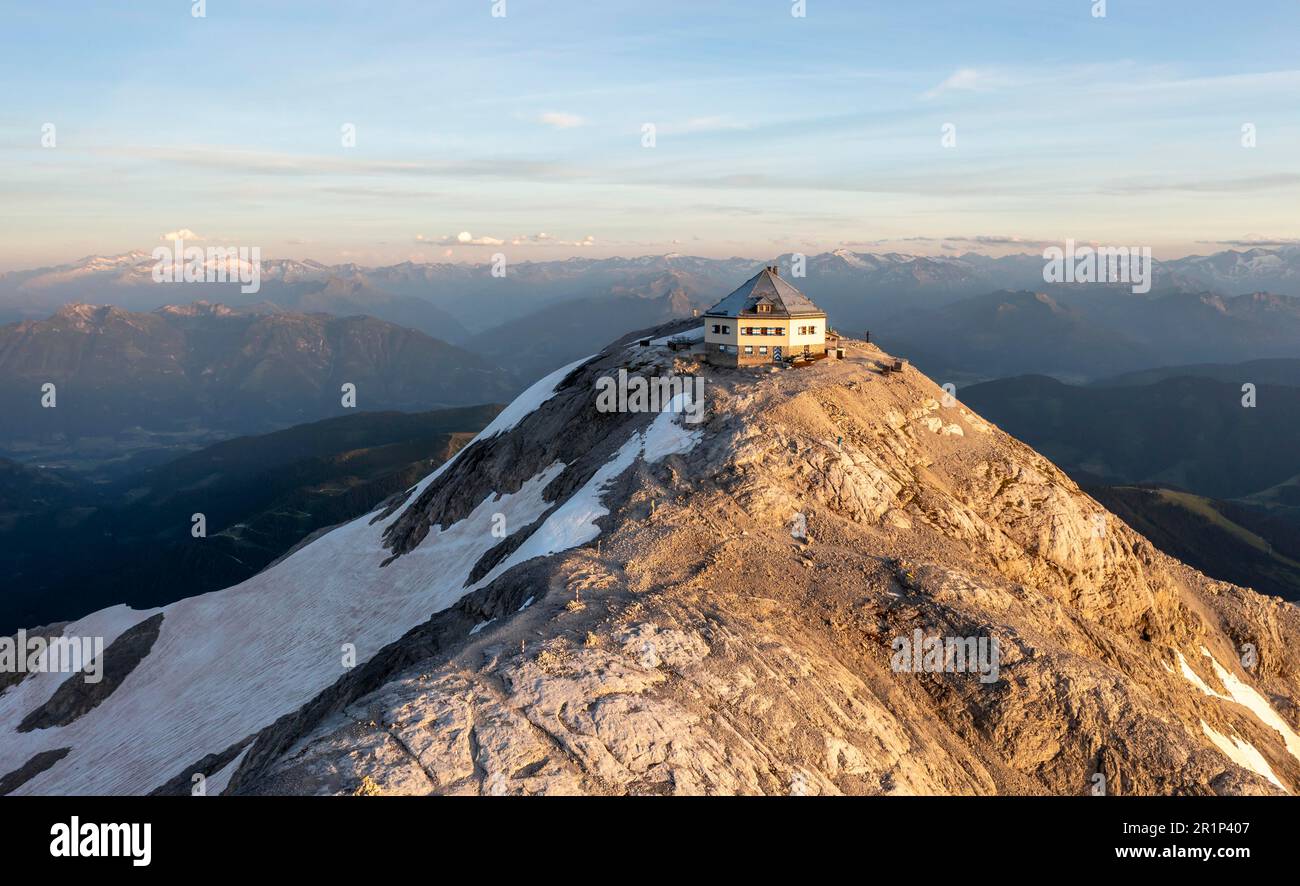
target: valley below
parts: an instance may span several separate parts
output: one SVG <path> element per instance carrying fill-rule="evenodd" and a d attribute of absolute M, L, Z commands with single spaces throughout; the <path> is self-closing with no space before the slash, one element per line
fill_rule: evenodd
<path fill-rule="evenodd" d="M 0 568 L 7 589 L 0 599 L 0 633 L 74 619 L 109 604 L 152 607 L 239 583 L 320 531 L 351 519 L 410 486 L 452 456 L 498 413 L 499 405 L 418 413 L 362 413 L 304 425 L 271 434 L 228 440 L 151 467 L 91 483 L 76 474 L 39 469 L 0 460 Z M 206 535 L 195 538 L 193 515 L 203 514 Z"/>

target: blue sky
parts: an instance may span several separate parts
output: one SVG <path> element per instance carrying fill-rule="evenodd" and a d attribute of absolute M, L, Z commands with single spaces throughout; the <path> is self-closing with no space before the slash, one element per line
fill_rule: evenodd
<path fill-rule="evenodd" d="M 1094 0 L 935 0 L 905 4 L 806 0 L 807 17 L 792 17 L 790 0 L 709 3 L 506 0 L 506 17 L 491 16 L 492 1 L 358 3 L 208 0 L 204 19 L 192 17 L 190 1 L 4 3 L 0 37 L 0 268 L 26 267 L 156 246 L 165 233 L 188 228 L 209 243 L 262 246 L 264 255 L 378 263 L 412 260 L 482 261 L 498 250 L 518 260 L 673 252 L 761 257 L 792 250 L 1028 251 L 1065 238 L 1154 247 L 1159 257 L 1300 237 L 1300 3 L 1108 0 L 1104 19 L 1092 16 Z M 55 124 L 56 147 L 40 145 L 45 123 Z M 340 143 L 344 123 L 356 126 L 356 147 Z M 1246 123 L 1257 129 L 1254 149 L 1240 144 Z M 642 126 L 655 125 L 655 147 L 642 147 Z M 955 145 L 941 144 L 944 124 L 955 126 Z"/>

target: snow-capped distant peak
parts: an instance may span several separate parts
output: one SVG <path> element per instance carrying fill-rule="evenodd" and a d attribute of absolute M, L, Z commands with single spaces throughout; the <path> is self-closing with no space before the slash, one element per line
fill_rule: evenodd
<path fill-rule="evenodd" d="M 850 266 L 860 268 L 866 268 L 870 266 L 861 256 L 847 249 L 840 248 L 833 251 L 833 255 L 840 259 Z"/>

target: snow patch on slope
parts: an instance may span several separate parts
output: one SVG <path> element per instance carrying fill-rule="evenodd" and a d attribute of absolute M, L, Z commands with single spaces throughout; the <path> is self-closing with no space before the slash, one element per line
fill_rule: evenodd
<path fill-rule="evenodd" d="M 601 500 L 609 485 L 639 457 L 652 462 L 695 446 L 703 432 L 684 429 L 677 412 L 664 412 L 634 436 L 502 564 L 467 588 L 469 571 L 499 540 L 491 531 L 498 513 L 512 526 L 530 526 L 554 507 L 542 493 L 567 466 L 556 461 L 510 494 L 489 494 L 465 518 L 445 528 L 435 524 L 418 547 L 381 567 L 390 556 L 383 534 L 399 515 L 375 523 L 370 513 L 328 533 L 242 584 L 144 612 L 117 605 L 68 625 L 66 635 L 104 636 L 106 643 L 157 611 L 165 613 L 159 634 L 151 651 L 106 700 L 68 725 L 24 733 L 14 731 L 21 719 L 51 696 L 67 675 L 34 675 L 0 697 L 0 772 L 10 772 L 44 749 L 72 747 L 66 757 L 19 788 L 18 793 L 144 793 L 183 773 L 183 767 L 244 739 L 305 704 L 343 675 L 343 644 L 354 644 L 358 663 L 520 562 L 578 546 L 600 534 L 593 521 L 608 513 Z M 553 395 L 564 378 L 584 361 L 575 361 L 532 386 L 476 439 L 507 432 Z M 208 779 L 208 793 L 220 793 L 238 768 L 239 758 Z M 691 403 L 688 392 L 675 398 L 670 408 L 683 411 Z M 418 485 L 421 490 L 448 469 L 452 458 Z"/>
<path fill-rule="evenodd" d="M 1300 737 L 1257 691 L 1223 667 L 1206 647 L 1201 647 L 1202 654 L 1209 659 L 1216 675 L 1227 691 L 1227 695 L 1214 690 L 1192 669 L 1181 652 L 1177 653 L 1180 669 L 1184 678 L 1203 693 L 1220 700 L 1238 704 L 1246 708 L 1264 725 L 1278 731 L 1289 753 L 1300 761 Z M 1219 748 L 1235 762 L 1267 778 L 1286 790 L 1258 751 L 1250 744 L 1234 737 L 1230 740 L 1202 723 L 1203 730 Z"/>
<path fill-rule="evenodd" d="M 555 395 L 561 382 L 575 369 L 592 359 L 595 354 L 575 361 L 551 373 L 532 385 L 512 401 L 475 439 L 485 440 L 513 429 L 521 421 Z"/>
<path fill-rule="evenodd" d="M 832 252 L 836 257 L 840 258 L 844 263 L 852 267 L 860 269 L 872 267 L 873 266 L 857 254 L 845 249 L 837 249 Z"/>
<path fill-rule="evenodd" d="M 1280 715 L 1272 707 L 1260 693 L 1221 666 L 1208 650 L 1202 647 L 1202 653 L 1209 658 L 1218 678 L 1227 690 L 1232 700 L 1250 710 L 1263 724 L 1272 728 L 1280 733 L 1287 750 L 1300 761 L 1300 737 Z"/>
<path fill-rule="evenodd" d="M 40 751 L 67 745 L 74 749 L 62 760 L 21 787 L 19 793 L 144 793 L 178 774 L 178 768 L 245 738 L 307 702 L 342 676 L 342 643 L 354 643 L 360 662 L 478 587 L 464 587 L 471 567 L 497 542 L 490 530 L 494 514 L 501 512 L 512 525 L 531 525 L 550 507 L 541 492 L 566 466 L 556 462 L 510 495 L 488 495 L 468 517 L 447 528 L 435 527 L 417 549 L 381 568 L 390 554 L 383 542 L 383 533 L 401 512 L 373 525 L 369 513 L 327 534 L 239 585 L 142 612 L 120 605 L 96 612 L 65 627 L 65 636 L 103 636 L 105 648 L 124 631 L 161 610 L 166 614 L 151 653 L 102 704 L 65 726 L 18 734 L 16 727 L 26 714 L 48 701 L 68 674 L 35 674 L 0 696 L 0 772 L 11 772 Z M 555 395 L 564 377 L 591 357 L 564 366 L 528 388 L 474 439 L 481 440 L 506 432 Z M 454 456 L 414 487 L 416 495 L 451 467 Z"/>
<path fill-rule="evenodd" d="M 598 537 L 601 531 L 595 521 L 610 513 L 601 501 L 610 484 L 632 465 L 638 456 L 653 464 L 672 454 L 688 452 L 702 438 L 702 431 L 689 431 L 682 427 L 679 418 L 692 402 L 689 391 L 680 393 L 673 398 L 668 411 L 661 412 L 644 432 L 636 432 L 620 448 L 586 483 L 548 517 L 544 524 L 508 557 L 479 582 L 479 586 L 485 585 L 514 566 L 536 557 L 549 555 L 580 546 Z"/>
<path fill-rule="evenodd" d="M 234 774 L 253 745 L 251 741 L 230 761 L 217 772 L 210 777 L 206 779 L 205 790 L 205 796 L 218 796 L 225 790 Z"/>
<path fill-rule="evenodd" d="M 1285 787 L 1275 774 L 1260 752 L 1251 744 L 1235 737 L 1230 738 L 1217 732 L 1202 720 L 1200 724 L 1203 732 L 1232 762 L 1265 778 L 1284 791 Z"/>
<path fill-rule="evenodd" d="M 25 714 L 45 704 L 68 678 L 68 674 L 56 670 L 34 671 L 23 680 L 0 695 L 0 722 L 11 728 L 19 722 Z M 63 637 L 77 637 L 102 638 L 106 650 L 122 633 L 160 611 L 159 609 L 134 610 L 122 603 L 91 614 L 65 627 L 62 632 Z M 46 649 L 39 657 L 40 667 L 44 669 L 50 650 Z M 10 710 L 18 712 L 12 721 L 5 715 Z M 7 759 L 0 748 L 0 760 Z"/>
<path fill-rule="evenodd" d="M 644 434 L 644 457 L 648 462 L 655 463 L 670 455 L 688 452 L 696 445 L 703 435 L 702 430 L 688 430 L 679 417 L 687 414 L 693 405 L 693 397 L 690 390 L 684 390 L 674 396 L 667 409 L 658 415 Z"/>
<path fill-rule="evenodd" d="M 0 771 L 9 772 L 43 749 L 70 746 L 69 756 L 21 787 L 19 793 L 144 793 L 179 774 L 181 767 L 238 742 L 301 706 L 344 674 L 341 644 L 354 643 L 359 663 L 471 591 L 464 584 L 473 565 L 499 540 L 491 534 L 494 513 L 503 513 L 510 525 L 529 526 L 551 507 L 542 491 L 565 467 L 557 462 L 510 495 L 488 495 L 468 516 L 445 529 L 435 526 L 418 548 L 380 568 L 391 552 L 383 545 L 384 526 L 363 515 L 237 586 L 169 604 L 152 651 L 103 703 L 66 726 L 24 733 L 11 731 L 31 708 L 10 693 L 0 696 L 0 722 L 8 726 L 0 740 Z M 67 633 L 84 635 L 103 614 L 99 612 L 70 626 Z"/>
<path fill-rule="evenodd" d="M 1182 676 L 1203 693 L 1210 696 L 1222 699 L 1227 699 L 1214 690 L 1200 678 L 1198 674 L 1192 670 L 1181 652 L 1177 652 Z"/>
<path fill-rule="evenodd" d="M 559 386 L 570 372 L 593 358 L 594 354 L 564 366 L 539 380 L 518 396 L 463 448 L 408 491 L 408 501 L 413 501 L 421 495 L 425 489 L 449 469 L 459 455 L 474 443 L 492 438 L 512 430 L 525 418 L 556 395 Z"/>

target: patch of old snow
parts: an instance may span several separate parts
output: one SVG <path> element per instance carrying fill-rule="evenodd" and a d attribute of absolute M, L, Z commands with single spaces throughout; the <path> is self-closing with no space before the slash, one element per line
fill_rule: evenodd
<path fill-rule="evenodd" d="M 684 416 L 680 411 L 690 406 L 690 392 L 681 392 L 673 398 L 669 410 L 659 413 L 645 431 L 634 433 L 606 463 L 578 490 L 549 516 L 542 526 L 477 583 L 475 587 L 484 586 L 514 566 L 536 557 L 546 556 L 576 547 L 595 539 L 601 533 L 596 521 L 610 513 L 601 500 L 608 486 L 633 464 L 639 456 L 654 464 L 671 454 L 689 452 L 703 435 L 702 431 L 687 430 L 680 424 Z"/>
<path fill-rule="evenodd" d="M 572 371 L 592 359 L 595 354 L 575 361 L 549 374 L 532 385 L 512 401 L 493 421 L 476 436 L 475 440 L 491 438 L 512 429 L 521 421 L 555 395 L 559 385 Z"/>
<path fill-rule="evenodd" d="M 1257 691 L 1223 667 L 1205 647 L 1201 647 L 1202 654 L 1209 658 L 1217 676 L 1228 692 L 1227 696 L 1213 689 L 1191 669 L 1181 652 L 1176 652 L 1183 677 L 1205 694 L 1223 701 L 1234 702 L 1246 708 L 1264 725 L 1277 731 L 1280 735 L 1288 752 L 1300 760 L 1300 737 Z M 1270 769 L 1267 776 L 1276 782 Z M 1245 744 L 1251 751 L 1258 754 L 1252 746 Z M 1262 774 L 1258 768 L 1249 767 Z"/>
<path fill-rule="evenodd" d="M 686 412 L 693 404 L 692 393 L 688 390 L 675 395 L 669 405 L 668 410 L 657 415 L 644 435 L 644 456 L 647 462 L 655 463 L 670 455 L 689 451 L 696 445 L 704 433 L 700 430 L 691 430 L 685 427 Z"/>
<path fill-rule="evenodd" d="M 250 741 L 232 760 L 206 780 L 204 793 L 208 796 L 216 796 L 226 789 L 231 779 L 246 755 L 255 743 Z"/>
<path fill-rule="evenodd" d="M 521 421 L 558 393 L 558 386 L 569 373 L 595 356 L 591 355 L 560 368 L 536 382 L 519 395 L 465 446 L 460 449 L 434 471 L 420 481 L 407 492 L 407 502 L 414 502 L 427 487 L 449 469 L 461 453 L 477 442 L 495 437 L 512 429 Z M 387 522 L 391 523 L 399 519 L 404 511 L 399 508 Z"/>
<path fill-rule="evenodd" d="M 1201 725 L 1204 734 L 1233 762 L 1265 778 L 1285 791 L 1285 787 L 1275 774 L 1260 752 L 1251 744 L 1235 737 L 1228 737 L 1220 734 L 1202 720 Z"/>
<path fill-rule="evenodd" d="M 1181 652 L 1176 652 L 1179 662 L 1182 675 L 1197 688 L 1205 694 L 1218 698 L 1228 700 L 1210 687 L 1192 670 Z"/>
<path fill-rule="evenodd" d="M 160 610 L 165 614 L 159 634 L 149 654 L 101 704 L 65 726 L 18 733 L 17 723 L 51 696 L 67 675 L 36 673 L 0 696 L 0 772 L 13 771 L 37 753 L 57 747 L 73 748 L 66 757 L 19 788 L 16 793 L 145 793 L 185 767 L 260 730 L 303 705 L 340 678 L 342 644 L 353 644 L 360 662 L 519 561 L 579 545 L 599 534 L 594 521 L 608 512 L 600 501 L 609 484 L 640 456 L 652 462 L 693 447 L 703 433 L 682 427 L 678 413 L 665 412 L 632 438 L 502 564 L 474 585 L 465 587 L 470 570 L 498 541 L 492 530 L 499 513 L 513 526 L 530 526 L 552 507 L 542 493 L 566 466 L 557 462 L 524 483 L 514 494 L 488 494 L 466 517 L 445 528 L 435 524 L 417 548 L 381 567 L 390 556 L 383 537 L 389 521 L 372 523 L 370 513 L 339 527 L 240 584 L 143 612 L 114 606 L 67 625 L 65 635 L 104 636 L 106 645 L 123 631 Z M 584 361 L 575 361 L 532 386 L 479 435 L 480 439 L 507 431 L 552 396 L 565 376 Z M 209 780 L 210 791 L 225 786 L 238 764 L 234 761 Z M 419 484 L 426 487 L 454 458 Z"/>
<path fill-rule="evenodd" d="M 5 713 L 11 710 L 18 712 L 18 721 L 27 713 L 45 704 L 70 675 L 58 670 L 44 671 L 46 660 L 51 651 L 47 648 L 38 658 L 40 670 L 34 670 L 23 680 L 0 695 L 0 723 L 6 723 Z M 160 609 L 134 610 L 122 603 L 91 614 L 64 627 L 61 636 L 69 638 L 102 638 L 102 646 L 106 649 L 125 631 L 157 613 Z"/>
<path fill-rule="evenodd" d="M 1262 723 L 1279 732 L 1288 751 L 1300 761 L 1300 737 L 1258 691 L 1221 666 L 1209 651 L 1202 646 L 1202 654 L 1209 658 L 1218 678 L 1227 690 L 1232 700 L 1250 710 Z"/>
<path fill-rule="evenodd" d="M 872 265 L 866 261 L 860 256 L 845 249 L 837 249 L 832 252 L 836 257 L 840 258 L 846 265 L 859 269 L 872 267 Z"/>
<path fill-rule="evenodd" d="M 601 533 L 594 521 L 610 513 L 600 501 L 607 486 L 634 462 L 641 449 L 641 435 L 637 433 L 577 491 L 549 516 L 540 528 L 536 531 L 507 558 L 491 570 L 479 584 L 485 584 L 514 566 L 536 557 L 546 556 L 579 546 L 596 538 Z"/>
<path fill-rule="evenodd" d="M 492 618 L 475 625 L 469 632 L 470 636 L 477 634 L 496 620 L 496 618 Z"/>
<path fill-rule="evenodd" d="M 159 635 L 148 655 L 101 704 L 65 726 L 18 733 L 15 726 L 37 705 L 46 700 L 66 675 L 34 675 L 0 696 L 0 772 L 13 771 L 37 753 L 57 747 L 73 748 L 66 757 L 19 788 L 16 793 L 145 793 L 204 756 L 220 751 L 301 707 L 342 675 L 341 645 L 352 643 L 361 662 L 470 591 L 465 582 L 474 564 L 499 540 L 492 534 L 495 514 L 504 514 L 509 526 L 529 526 L 551 507 L 542 491 L 565 467 L 557 462 L 508 495 L 487 495 L 468 516 L 446 528 L 434 526 L 420 546 L 381 568 L 392 553 L 383 544 L 384 527 L 365 515 L 325 535 L 261 573 L 233 587 L 166 605 Z M 119 605 L 69 624 L 66 635 L 112 637 L 156 611 L 138 612 Z"/>

